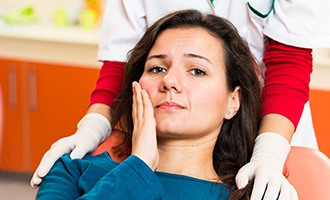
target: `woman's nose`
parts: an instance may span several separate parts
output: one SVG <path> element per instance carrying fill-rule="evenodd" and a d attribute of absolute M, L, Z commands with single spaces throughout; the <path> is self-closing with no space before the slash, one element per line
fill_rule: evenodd
<path fill-rule="evenodd" d="M 173 70 L 168 70 L 166 75 L 163 77 L 162 84 L 162 88 L 161 88 L 164 92 L 173 90 L 173 91 L 177 92 L 181 92 L 182 90 L 182 77 L 180 76 L 180 72 Z"/>

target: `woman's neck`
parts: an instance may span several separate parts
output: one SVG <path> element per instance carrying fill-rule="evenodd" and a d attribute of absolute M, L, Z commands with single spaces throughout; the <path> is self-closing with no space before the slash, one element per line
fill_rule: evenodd
<path fill-rule="evenodd" d="M 166 140 L 158 139 L 159 158 L 159 165 L 157 171 L 183 175 L 189 176 L 200 179 L 212 181 L 219 181 L 218 175 L 216 173 L 213 167 L 213 161 L 212 156 L 215 143 L 217 138 L 213 138 L 206 141 L 200 141 L 188 142 L 183 140 L 181 141 L 176 139 L 172 141 L 167 139 Z"/>

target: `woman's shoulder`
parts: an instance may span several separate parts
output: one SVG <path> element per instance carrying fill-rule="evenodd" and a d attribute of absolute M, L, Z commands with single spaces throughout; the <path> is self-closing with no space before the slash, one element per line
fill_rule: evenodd
<path fill-rule="evenodd" d="M 86 154 L 83 158 L 79 159 L 71 159 L 70 154 L 66 154 L 59 158 L 59 160 L 55 163 L 54 167 L 59 167 L 61 166 L 66 168 L 67 169 L 75 169 L 79 168 L 79 169 L 84 171 L 85 170 L 91 166 L 98 168 L 103 168 L 108 170 L 113 168 L 117 166 L 119 164 L 113 160 L 108 153 L 109 152 L 104 152 L 104 153 L 97 155 Z"/>

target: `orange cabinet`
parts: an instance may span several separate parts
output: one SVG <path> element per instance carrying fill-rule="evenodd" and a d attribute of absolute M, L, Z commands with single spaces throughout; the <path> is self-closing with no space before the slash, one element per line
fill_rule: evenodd
<path fill-rule="evenodd" d="M 37 166 L 44 153 L 48 150 L 52 143 L 62 137 L 72 134 L 76 129 L 76 124 L 85 113 L 87 109 L 90 94 L 95 85 L 96 80 L 100 69 L 94 68 L 72 66 L 4 59 L 0 59 L 0 79 L 3 91 L 4 109 L 4 122 L 0 160 L 0 171 L 25 172 L 33 172 Z"/>
<path fill-rule="evenodd" d="M 24 154 L 25 144 L 23 141 L 23 130 L 25 130 L 23 126 L 23 120 L 24 114 L 22 102 L 23 102 L 22 89 L 23 86 L 22 81 L 22 67 L 20 62 L 12 61 L 1 60 L 0 65 L 0 79 L 2 87 L 3 97 L 3 113 L 4 119 L 3 119 L 2 142 L 2 148 L 0 152 L 0 163 L 1 169 L 7 170 L 8 169 L 15 171 L 24 170 Z"/>

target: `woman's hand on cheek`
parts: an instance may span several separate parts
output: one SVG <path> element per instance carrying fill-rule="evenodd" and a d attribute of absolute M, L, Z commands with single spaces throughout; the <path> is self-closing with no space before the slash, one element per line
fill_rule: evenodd
<path fill-rule="evenodd" d="M 148 94 L 145 90 L 141 89 L 140 83 L 134 82 L 132 84 L 133 96 L 132 115 L 134 127 L 132 138 L 132 154 L 138 157 L 143 160 L 154 172 L 158 166 L 159 159 L 159 155 L 157 146 L 156 127 L 156 123 L 155 121 L 153 107 Z"/>

